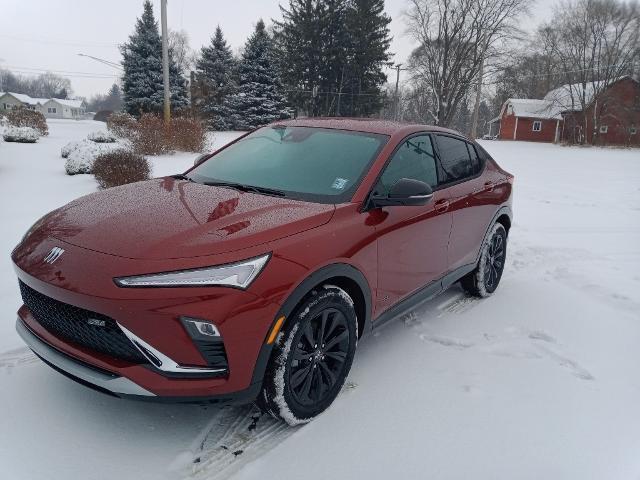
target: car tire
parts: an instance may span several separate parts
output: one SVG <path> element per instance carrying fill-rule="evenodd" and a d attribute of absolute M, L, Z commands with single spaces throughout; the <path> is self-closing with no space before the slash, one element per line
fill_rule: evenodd
<path fill-rule="evenodd" d="M 478 264 L 474 270 L 461 279 L 460 283 L 464 290 L 471 295 L 484 298 L 493 294 L 498 287 L 504 268 L 506 259 L 507 239 L 507 233 L 505 228 L 501 223 L 496 223 L 492 227 L 482 248 Z"/>
<path fill-rule="evenodd" d="M 328 408 L 338 395 L 350 370 L 357 345 L 358 328 L 353 300 L 343 289 L 331 285 L 325 285 L 306 296 L 288 319 L 282 332 L 278 335 L 257 404 L 265 411 L 291 425 L 307 423 Z"/>

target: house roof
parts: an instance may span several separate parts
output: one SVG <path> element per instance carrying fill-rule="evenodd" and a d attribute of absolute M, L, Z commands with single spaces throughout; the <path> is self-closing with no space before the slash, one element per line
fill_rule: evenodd
<path fill-rule="evenodd" d="M 42 103 L 47 100 L 41 99 L 36 99 L 29 96 L 25 94 L 20 94 L 12 92 L 6 92 L 5 94 L 13 96 L 14 98 L 23 103 L 30 105 L 37 105 L 38 103 Z"/>
<path fill-rule="evenodd" d="M 513 115 L 520 117 L 544 119 L 562 119 L 560 112 L 563 110 L 557 107 L 553 101 L 536 99 L 518 99 L 510 98 L 504 103 L 502 114 L 505 108 L 510 105 L 513 110 Z"/>
<path fill-rule="evenodd" d="M 83 104 L 83 100 L 60 99 L 57 98 L 53 98 L 46 101 L 52 101 L 57 103 L 61 105 L 73 108 L 82 108 Z"/>
<path fill-rule="evenodd" d="M 566 84 L 552 90 L 545 95 L 544 99 L 551 102 L 562 111 L 581 111 L 583 106 L 582 99 L 584 94 L 584 106 L 590 105 L 594 98 L 594 92 L 600 93 L 605 87 L 609 87 L 620 80 L 631 77 L 623 76 L 607 82 L 603 81 L 589 82 L 583 86 L 582 83 Z"/>

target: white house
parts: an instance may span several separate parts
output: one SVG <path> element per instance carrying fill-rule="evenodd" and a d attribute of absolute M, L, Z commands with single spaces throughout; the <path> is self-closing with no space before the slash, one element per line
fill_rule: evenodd
<path fill-rule="evenodd" d="M 53 98 L 44 102 L 38 109 L 48 118 L 82 119 L 86 112 L 86 106 L 84 100 L 79 100 L 59 99 Z"/>
<path fill-rule="evenodd" d="M 4 93 L 0 93 L 0 113 L 5 113 L 14 108 L 23 107 L 33 110 L 39 109 L 42 104 L 49 99 L 41 99 L 33 98 L 27 95 L 10 92 L 6 92 Z"/>

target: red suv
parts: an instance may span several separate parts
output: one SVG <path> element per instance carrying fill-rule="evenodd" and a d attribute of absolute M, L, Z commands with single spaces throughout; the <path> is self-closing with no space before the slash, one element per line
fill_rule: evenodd
<path fill-rule="evenodd" d="M 512 175 L 502 170 L 480 146 L 449 129 L 372 120 L 309 119 L 278 122 L 247 134 L 200 161 L 186 173 L 113 188 L 82 197 L 38 220 L 12 253 L 24 304 L 18 311 L 17 330 L 34 352 L 54 369 L 89 387 L 120 397 L 198 402 L 257 401 L 265 410 L 293 424 L 308 421 L 328 407 L 336 397 L 350 369 L 358 339 L 458 281 L 471 295 L 488 296 L 497 288 L 503 270 L 511 218 Z"/>

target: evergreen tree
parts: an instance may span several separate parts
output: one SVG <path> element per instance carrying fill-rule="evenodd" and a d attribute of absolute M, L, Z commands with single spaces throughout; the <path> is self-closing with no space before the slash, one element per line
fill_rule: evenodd
<path fill-rule="evenodd" d="M 389 26 L 391 19 L 384 11 L 384 0 L 351 0 L 351 4 L 348 10 L 346 23 L 349 34 L 349 51 L 350 62 L 349 89 L 353 96 L 345 96 L 345 100 L 350 101 L 350 105 L 344 110 L 347 114 L 355 116 L 368 116 L 377 112 L 383 107 L 384 97 L 382 89 L 387 77 L 383 70 L 391 58 L 389 51 L 391 40 Z"/>
<path fill-rule="evenodd" d="M 210 126 L 217 130 L 224 130 L 230 128 L 231 112 L 225 103 L 225 99 L 236 91 L 236 81 L 235 76 L 236 64 L 230 48 L 224 38 L 221 28 L 218 26 L 209 46 L 202 47 L 201 55 L 196 64 L 196 80 L 199 93 L 197 101 L 197 107 L 208 120 Z"/>
<path fill-rule="evenodd" d="M 162 48 L 162 42 L 154 16 L 151 0 L 145 0 L 143 16 L 136 21 L 135 31 L 129 38 L 128 42 L 121 46 L 121 52 L 123 56 L 123 90 L 125 111 L 136 116 L 146 112 L 161 112 L 163 105 Z M 169 61 L 169 69 L 171 100 L 172 109 L 185 108 L 188 104 L 186 84 L 183 74 L 173 59 L 170 50 Z"/>
<path fill-rule="evenodd" d="M 390 19 L 384 12 L 384 0 L 290 0 L 288 8 L 281 7 L 283 20 L 276 23 L 276 39 L 279 45 L 280 57 L 279 63 L 286 86 L 295 92 L 289 97 L 295 106 L 311 115 L 347 115 L 366 116 L 378 112 L 384 104 L 384 93 L 382 89 L 386 79 L 383 69 L 390 59 L 389 48 L 390 42 L 389 25 Z"/>
<path fill-rule="evenodd" d="M 231 116 L 235 128 L 243 131 L 265 125 L 276 120 L 290 117 L 290 111 L 286 104 L 283 89 L 274 63 L 272 40 L 266 31 L 264 22 L 260 20 L 256 26 L 255 30 L 247 42 L 238 67 L 239 79 L 237 92 L 227 97 L 224 105 L 233 112 Z"/>

